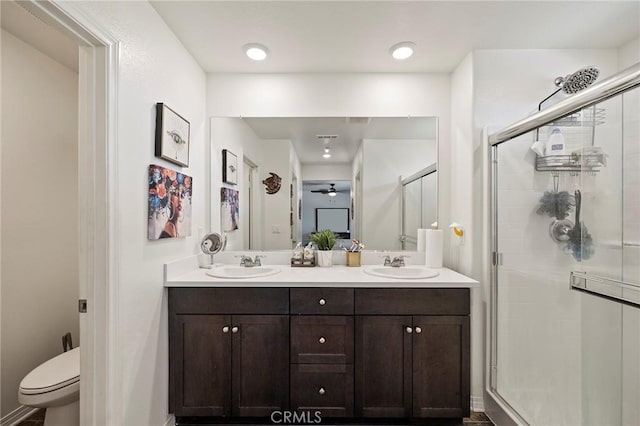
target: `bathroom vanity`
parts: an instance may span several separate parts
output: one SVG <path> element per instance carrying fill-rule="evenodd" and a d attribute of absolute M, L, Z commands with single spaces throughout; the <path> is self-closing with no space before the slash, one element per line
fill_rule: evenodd
<path fill-rule="evenodd" d="M 185 416 L 206 416 L 214 418 L 260 418 L 267 424 L 273 424 L 273 413 L 296 412 L 311 423 L 320 418 L 324 424 L 337 417 L 343 423 L 370 418 L 390 418 L 407 421 L 435 417 L 459 418 L 470 415 L 470 288 L 478 283 L 443 267 L 438 277 L 418 280 L 381 278 L 364 274 L 361 269 L 336 266 L 329 268 L 293 268 L 283 266 L 279 274 L 261 278 L 235 280 L 211 278 L 200 269 L 166 280 L 169 295 L 170 409 L 178 419 Z"/>

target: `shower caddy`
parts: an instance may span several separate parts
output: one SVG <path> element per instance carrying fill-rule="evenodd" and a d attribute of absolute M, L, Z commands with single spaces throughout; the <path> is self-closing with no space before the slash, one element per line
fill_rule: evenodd
<path fill-rule="evenodd" d="M 533 130 L 538 134 L 539 127 L 556 126 L 572 127 L 590 125 L 592 132 L 592 145 L 595 127 L 604 122 L 604 110 L 594 106 L 598 103 L 632 89 L 640 86 L 640 62 L 572 97 L 561 101 L 505 128 L 489 136 L 489 141 L 492 151 L 492 217 L 491 221 L 492 243 L 492 309 L 495 309 L 497 298 L 497 270 L 501 258 L 497 245 L 497 210 L 495 194 L 497 186 L 497 149 L 498 145 Z M 569 277 L 570 287 L 574 290 L 589 293 L 602 298 L 612 300 L 623 304 L 640 308 L 640 286 L 635 284 L 577 271 L 572 271 Z M 537 157 L 535 167 L 536 171 L 550 171 L 554 177 L 554 187 L 561 172 L 568 172 L 572 174 L 587 173 L 596 174 L 606 163 L 606 153 L 588 153 L 584 155 L 576 153 L 564 156 Z M 551 97 L 556 91 L 540 103 L 540 105 Z"/>
<path fill-rule="evenodd" d="M 600 170 L 601 166 L 606 166 L 606 154 L 602 152 L 596 152 L 592 149 L 586 152 L 575 152 L 565 155 L 536 156 L 535 171 L 548 171 L 552 172 L 556 192 L 559 172 L 568 172 L 572 175 L 576 175 L 583 171 L 593 175 Z M 590 128 L 591 147 L 594 148 L 595 138 L 595 127 L 603 123 L 605 118 L 605 109 L 594 106 L 563 116 L 549 123 L 544 127 L 581 128 Z M 593 83 L 599 75 L 599 69 L 591 65 L 565 77 L 557 77 L 554 82 L 558 89 L 541 101 L 538 105 L 538 112 L 542 111 L 542 105 L 556 94 L 561 91 L 567 94 L 575 94 L 585 89 Z M 536 140 L 539 140 L 539 134 L 540 126 L 536 130 Z"/>

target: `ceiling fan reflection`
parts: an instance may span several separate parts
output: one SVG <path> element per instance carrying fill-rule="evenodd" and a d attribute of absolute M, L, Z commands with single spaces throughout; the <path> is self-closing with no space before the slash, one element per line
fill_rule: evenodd
<path fill-rule="evenodd" d="M 330 187 L 327 189 L 312 190 L 309 192 L 315 193 L 328 194 L 326 195 L 332 196 L 336 196 L 338 192 L 347 192 L 349 191 L 341 190 L 336 190 L 335 185 L 336 184 L 330 184 Z"/>

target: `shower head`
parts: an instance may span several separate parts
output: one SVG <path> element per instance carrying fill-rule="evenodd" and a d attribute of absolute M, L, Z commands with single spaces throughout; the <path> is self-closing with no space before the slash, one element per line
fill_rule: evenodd
<path fill-rule="evenodd" d="M 581 91 L 585 89 L 595 82 L 599 75 L 599 69 L 594 66 L 588 66 L 577 71 L 565 77 L 557 77 L 554 82 L 557 87 L 560 87 L 563 92 L 567 94 L 573 94 Z"/>

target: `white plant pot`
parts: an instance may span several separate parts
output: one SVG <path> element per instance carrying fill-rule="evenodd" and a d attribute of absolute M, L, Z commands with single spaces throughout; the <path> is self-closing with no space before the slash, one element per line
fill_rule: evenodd
<path fill-rule="evenodd" d="M 332 265 L 332 250 L 318 250 L 316 251 L 317 255 L 317 265 L 321 267 L 331 267 Z"/>

